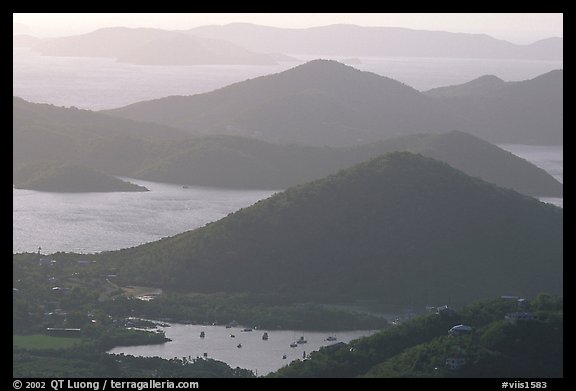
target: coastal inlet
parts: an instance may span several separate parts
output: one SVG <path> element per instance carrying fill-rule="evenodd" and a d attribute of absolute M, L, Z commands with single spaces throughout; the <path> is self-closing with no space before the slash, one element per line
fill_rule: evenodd
<path fill-rule="evenodd" d="M 320 332 L 284 330 L 263 330 L 247 328 L 243 326 L 213 326 L 163 323 L 164 327 L 158 326 L 172 341 L 159 345 L 149 345 L 112 348 L 108 353 L 150 357 L 156 356 L 167 359 L 186 357 L 190 358 L 205 357 L 225 362 L 233 368 L 238 367 L 251 370 L 259 376 L 263 376 L 280 368 L 297 359 L 301 360 L 322 347 L 337 344 L 342 342 L 347 343 L 354 339 L 374 334 L 378 330 L 365 330 L 330 332 Z M 297 343 L 302 336 L 306 343 Z M 269 339 L 262 339 L 266 332 Z M 297 347 L 290 347 L 293 343 Z"/>

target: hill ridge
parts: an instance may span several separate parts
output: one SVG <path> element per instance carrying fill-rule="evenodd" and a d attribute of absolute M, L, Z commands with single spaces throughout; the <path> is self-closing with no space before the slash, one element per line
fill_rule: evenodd
<path fill-rule="evenodd" d="M 160 123 L 188 131 L 195 131 L 205 134 L 229 134 L 251 137 L 274 143 L 290 143 L 337 147 L 363 144 L 391 137 L 425 132 L 438 134 L 454 130 L 461 130 L 495 143 L 544 144 L 561 144 L 563 136 L 562 111 L 562 73 L 555 73 L 520 82 L 501 82 L 493 78 L 481 78 L 468 84 L 444 87 L 422 93 L 396 80 L 370 72 L 359 70 L 333 60 L 317 59 L 284 71 L 239 82 L 210 92 L 188 96 L 175 96 L 140 102 L 103 112 L 107 114 L 139 121 Z"/>
<path fill-rule="evenodd" d="M 392 303 L 425 302 L 433 299 L 464 301 L 509 290 L 524 294 L 560 287 L 562 278 L 562 210 L 558 208 L 466 175 L 445 163 L 406 152 L 395 152 L 378 157 L 318 180 L 293 187 L 196 230 L 130 249 L 101 255 L 119 266 L 119 278 L 130 284 L 155 284 L 164 288 L 195 292 L 264 293 L 299 297 L 303 300 L 331 300 L 352 301 L 360 299 L 379 300 Z M 518 277 L 509 282 L 511 274 Z"/>

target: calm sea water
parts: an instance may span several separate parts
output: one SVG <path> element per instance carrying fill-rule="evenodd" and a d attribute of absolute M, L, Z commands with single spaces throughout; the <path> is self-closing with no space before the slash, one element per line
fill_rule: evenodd
<path fill-rule="evenodd" d="M 50 103 L 59 106 L 75 106 L 80 108 L 96 110 L 114 108 L 141 101 L 173 95 L 191 95 L 210 91 L 239 81 L 285 70 L 295 65 L 291 63 L 275 66 L 208 66 L 204 65 L 188 66 L 150 66 L 119 63 L 113 59 L 103 58 L 61 57 L 43 56 L 23 48 L 14 48 L 13 53 L 13 95 L 38 103 Z"/>
<path fill-rule="evenodd" d="M 341 332 L 307 332 L 288 330 L 255 330 L 251 332 L 243 332 L 241 328 L 233 328 L 227 329 L 223 326 L 214 326 L 171 324 L 171 327 L 160 327 L 172 341 L 159 345 L 151 345 L 124 347 L 116 347 L 108 352 L 114 354 L 124 353 L 130 355 L 151 357 L 155 356 L 168 359 L 186 357 L 197 358 L 208 352 L 208 358 L 225 362 L 233 368 L 238 367 L 252 370 L 260 376 L 265 375 L 278 369 L 294 360 L 303 358 L 303 354 L 307 355 L 323 347 L 341 342 L 347 343 L 355 339 L 373 334 L 377 331 L 364 330 Z M 302 336 L 308 341 L 292 349 L 289 345 Z M 337 341 L 331 342 L 324 340 L 329 336 L 336 336 Z M 263 332 L 268 332 L 270 338 L 266 341 L 262 340 Z M 205 338 L 200 338 L 200 331 L 205 331 Z M 231 339 L 230 334 L 236 336 Z M 285 354 L 287 359 L 282 359 Z M 242 347 L 238 348 L 239 343 Z"/>
<path fill-rule="evenodd" d="M 266 198 L 275 192 L 256 190 L 235 190 L 195 187 L 184 189 L 181 186 L 129 179 L 130 181 L 147 187 L 151 192 L 100 193 L 52 193 L 13 189 L 13 252 L 35 252 L 41 246 L 43 253 L 52 253 L 58 251 L 89 253 L 132 247 L 203 226 L 209 222 L 215 221 L 240 208 L 248 206 L 261 199 Z"/>
<path fill-rule="evenodd" d="M 287 62 L 272 66 L 208 66 L 204 65 L 190 66 L 147 66 L 118 63 L 114 59 L 41 56 L 27 49 L 15 48 L 13 52 L 13 94 L 30 101 L 98 110 L 118 107 L 140 101 L 172 95 L 191 95 L 210 91 L 233 83 L 260 76 L 283 71 L 296 66 L 300 62 Z M 393 78 L 419 90 L 424 90 L 441 86 L 463 83 L 486 74 L 493 74 L 509 81 L 529 79 L 551 70 L 563 68 L 563 61 L 533 61 L 477 59 L 397 58 L 383 58 L 361 58 L 362 64 L 352 65 L 356 68 Z M 295 55 L 304 62 L 318 57 Z M 332 57 L 338 61 L 342 57 Z"/>

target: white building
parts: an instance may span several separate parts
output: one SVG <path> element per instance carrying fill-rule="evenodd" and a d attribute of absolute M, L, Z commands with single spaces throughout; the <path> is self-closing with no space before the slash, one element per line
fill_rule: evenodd
<path fill-rule="evenodd" d="M 473 330 L 471 326 L 465 325 L 459 324 L 461 325 L 457 325 L 451 328 L 448 332 L 451 335 L 458 335 L 469 334 Z"/>

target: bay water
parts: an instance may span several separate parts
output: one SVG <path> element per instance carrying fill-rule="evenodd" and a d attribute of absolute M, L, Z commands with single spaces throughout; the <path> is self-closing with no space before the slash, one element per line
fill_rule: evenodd
<path fill-rule="evenodd" d="M 120 347 L 113 348 L 107 353 L 152 357 L 156 356 L 167 359 L 187 357 L 191 358 L 204 357 L 205 352 L 209 358 L 225 362 L 233 368 L 238 367 L 253 370 L 259 377 L 268 374 L 297 359 L 301 359 L 324 346 L 328 346 L 342 342 L 346 343 L 358 338 L 374 334 L 377 330 L 365 330 L 330 332 L 305 332 L 297 330 L 255 330 L 245 333 L 242 328 L 227 328 L 223 326 L 214 326 L 175 324 L 171 323 L 169 327 L 159 327 L 172 341 L 164 344 Z M 302 336 L 308 343 L 299 344 L 295 347 L 289 347 Z M 262 340 L 263 332 L 268 332 L 268 340 Z M 337 341 L 325 341 L 330 336 L 336 337 Z M 205 331 L 205 338 L 200 337 L 201 331 Z"/>
<path fill-rule="evenodd" d="M 137 184 L 147 187 L 150 192 L 76 193 L 54 193 L 17 189 L 13 189 L 13 253 L 26 252 L 36 252 L 40 246 L 44 254 L 60 251 L 82 253 L 91 253 L 126 248 L 153 241 L 200 227 L 217 220 L 236 210 L 250 205 L 273 194 L 273 191 L 253 190 L 237 190 L 196 187 L 183 188 L 182 186 L 123 178 Z"/>

